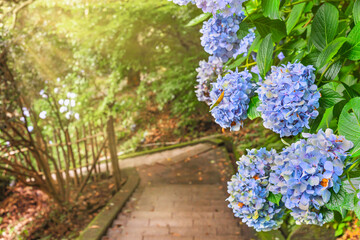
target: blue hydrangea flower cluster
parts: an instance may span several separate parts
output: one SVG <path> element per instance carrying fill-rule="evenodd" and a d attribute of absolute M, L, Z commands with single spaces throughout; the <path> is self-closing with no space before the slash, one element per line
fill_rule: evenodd
<path fill-rule="evenodd" d="M 238 131 L 242 125 L 242 121 L 247 118 L 247 110 L 249 106 L 250 99 L 253 93 L 253 84 L 251 83 L 252 75 L 246 70 L 239 72 L 236 68 L 236 71 L 230 71 L 223 77 L 219 77 L 215 83 L 212 83 L 212 89 L 210 93 L 210 97 L 213 105 L 214 105 L 223 93 L 223 98 L 219 104 L 210 111 L 215 119 L 215 122 L 219 124 L 223 128 L 230 128 L 231 131 Z"/>
<path fill-rule="evenodd" d="M 239 29 L 239 25 L 244 18 L 244 13 L 240 11 L 240 13 L 232 16 L 226 17 L 218 14 L 211 18 L 207 21 L 203 23 L 203 27 L 200 31 L 203 35 L 201 38 L 201 43 L 204 48 L 206 52 L 217 57 L 221 58 L 222 61 L 225 62 L 230 58 L 239 50 L 240 46 L 240 41 L 237 36 L 237 32 Z"/>
<path fill-rule="evenodd" d="M 317 87 L 314 83 L 315 79 L 314 68 L 311 66 L 305 66 L 300 63 L 295 62 L 294 64 L 289 63 L 279 67 L 272 67 L 271 74 L 266 77 L 265 80 L 259 83 L 260 86 L 257 91 L 261 103 L 257 110 L 261 112 L 262 117 L 264 121 L 264 126 L 280 134 L 281 137 L 300 134 L 304 127 L 309 128 L 309 120 L 317 117 L 318 113 L 317 109 L 319 105 L 320 94 Z"/>
<path fill-rule="evenodd" d="M 339 177 L 343 173 L 344 161 L 348 155 L 347 151 L 353 147 L 353 143 L 347 140 L 342 136 L 336 136 L 330 128 L 325 131 L 319 130 L 318 134 L 302 134 L 306 139 L 302 139 L 294 143 L 275 157 L 269 180 L 269 190 L 275 194 L 280 193 L 283 195 L 282 200 L 287 208 L 292 210 L 291 214 L 295 219 L 297 224 L 313 224 L 322 225 L 324 222 L 323 216 L 319 211 L 322 206 L 329 201 L 331 194 L 329 190 L 331 187 L 336 194 L 340 189 L 341 181 Z"/>
<path fill-rule="evenodd" d="M 198 85 L 194 88 L 196 88 L 195 92 L 197 97 L 199 101 L 203 101 L 207 103 L 209 106 L 211 103 L 210 93 L 211 87 L 211 83 L 216 81 L 216 80 L 222 73 L 223 65 L 222 60 L 218 58 L 213 56 L 210 56 L 207 62 L 203 60 L 199 62 L 199 68 L 195 69 L 198 73 L 197 78 Z"/>
<path fill-rule="evenodd" d="M 284 208 L 268 201 L 267 198 L 269 194 L 267 187 L 269 183 L 268 180 L 269 175 L 273 161 L 276 155 L 276 151 L 274 150 L 267 151 L 264 147 L 258 150 L 255 149 L 249 150 L 247 155 L 242 156 L 238 162 L 238 171 L 228 183 L 228 192 L 230 195 L 226 200 L 230 202 L 228 206 L 232 208 L 235 216 L 241 218 L 244 223 L 251 227 L 254 227 L 256 231 L 268 231 L 279 228 L 283 221 L 282 218 L 284 214 Z"/>

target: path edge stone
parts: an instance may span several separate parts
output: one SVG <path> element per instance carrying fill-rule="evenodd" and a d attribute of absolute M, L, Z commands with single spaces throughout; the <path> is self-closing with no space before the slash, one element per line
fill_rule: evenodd
<path fill-rule="evenodd" d="M 107 204 L 100 212 L 87 226 L 80 234 L 80 236 L 76 239 L 81 240 L 100 240 L 106 233 L 106 232 L 113 222 L 130 197 L 137 187 L 140 181 L 139 173 L 134 168 L 128 168 L 121 171 L 127 178 L 126 182 L 116 194 L 111 198 Z"/>

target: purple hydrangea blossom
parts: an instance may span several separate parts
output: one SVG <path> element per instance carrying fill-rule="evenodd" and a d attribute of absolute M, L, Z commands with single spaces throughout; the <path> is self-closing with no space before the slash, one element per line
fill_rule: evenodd
<path fill-rule="evenodd" d="M 203 23 L 203 27 L 200 31 L 203 35 L 201 38 L 201 43 L 204 48 L 206 52 L 217 57 L 221 58 L 222 61 L 225 62 L 230 58 L 237 52 L 240 47 L 240 41 L 237 36 L 237 31 L 239 30 L 239 26 L 240 22 L 244 19 L 244 13 L 240 11 L 237 15 L 233 15 L 228 17 L 224 17 L 218 14 L 211 18 L 207 21 Z"/>
<path fill-rule="evenodd" d="M 212 89 L 210 93 L 210 97 L 213 105 L 214 105 L 223 93 L 223 98 L 219 104 L 210 111 L 215 119 L 215 122 L 219 124 L 223 128 L 229 128 L 233 131 L 238 131 L 242 125 L 242 121 L 247 118 L 247 110 L 249 106 L 250 98 L 253 93 L 253 84 L 251 83 L 252 75 L 246 70 L 239 72 L 236 68 L 236 71 L 230 71 L 223 77 L 219 77 L 215 83 L 212 83 Z"/>
<path fill-rule="evenodd" d="M 340 175 L 343 173 L 344 161 L 348 155 L 347 151 L 353 147 L 353 143 L 347 140 L 342 136 L 336 136 L 330 128 L 325 131 L 319 130 L 318 134 L 302 134 L 306 139 L 299 140 L 283 150 L 280 155 L 277 155 L 274 160 L 275 165 L 272 166 L 269 181 L 269 190 L 275 194 L 281 193 L 283 202 L 285 203 L 285 207 L 292 210 L 291 214 L 295 219 L 297 224 L 303 224 L 301 223 L 322 225 L 324 222 L 323 216 L 319 211 L 322 206 L 329 201 L 331 196 L 330 187 L 335 193 L 339 192 L 341 183 Z"/>
<path fill-rule="evenodd" d="M 267 187 L 269 183 L 268 179 L 272 164 L 276 154 L 275 150 L 268 151 L 264 148 L 257 150 L 255 149 L 249 150 L 247 155 L 242 156 L 238 162 L 238 171 L 228 183 L 228 192 L 230 195 L 226 200 L 230 202 L 228 206 L 232 208 L 235 216 L 241 218 L 244 223 L 251 227 L 254 227 L 256 231 L 268 231 L 279 228 L 283 221 L 284 209 L 282 205 L 279 206 L 267 200 L 269 193 Z"/>
<path fill-rule="evenodd" d="M 207 62 L 203 60 L 199 62 L 199 68 L 196 69 L 197 73 L 198 71 L 197 80 L 198 84 L 195 88 L 196 95 L 199 101 L 203 101 L 207 103 L 209 106 L 211 103 L 210 93 L 211 87 L 211 83 L 215 81 L 222 74 L 223 64 L 220 58 L 214 57 L 215 56 L 210 56 Z"/>
<path fill-rule="evenodd" d="M 300 63 L 295 63 L 293 64 L 289 63 L 280 67 L 272 67 L 271 74 L 266 77 L 265 80 L 259 83 L 260 86 L 257 90 L 261 103 L 257 110 L 261 112 L 262 117 L 264 121 L 264 126 L 280 134 L 281 137 L 287 136 L 296 135 L 302 131 L 304 127 L 309 128 L 309 120 L 318 117 L 318 112 L 316 109 L 319 105 L 320 94 L 317 87 L 314 83 L 315 79 L 314 68 L 311 66 L 305 66 Z"/>

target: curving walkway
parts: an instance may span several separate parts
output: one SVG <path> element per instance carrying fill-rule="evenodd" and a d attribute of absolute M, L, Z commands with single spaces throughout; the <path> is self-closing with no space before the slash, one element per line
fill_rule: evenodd
<path fill-rule="evenodd" d="M 170 240 L 174 239 L 183 240 L 245 240 L 256 239 L 253 230 L 248 228 L 233 217 L 232 211 L 227 207 L 226 196 L 226 181 L 231 177 L 231 167 L 222 148 L 216 148 L 210 145 L 205 146 L 203 144 L 182 155 L 182 159 L 155 162 L 150 165 L 139 166 L 137 169 L 141 177 L 141 184 L 113 224 L 103 240 L 117 239 L 122 240 Z"/>

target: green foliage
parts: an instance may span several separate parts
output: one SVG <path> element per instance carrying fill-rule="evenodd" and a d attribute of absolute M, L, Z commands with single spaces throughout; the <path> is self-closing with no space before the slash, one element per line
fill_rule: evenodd
<path fill-rule="evenodd" d="M 269 192 L 269 195 L 267 199 L 268 200 L 271 202 L 275 203 L 275 204 L 279 205 L 280 201 L 282 197 L 283 196 L 279 193 L 280 194 L 274 194 L 271 192 Z"/>
<path fill-rule="evenodd" d="M 341 218 L 345 218 L 346 214 L 346 210 L 353 210 L 354 208 L 354 195 L 355 194 L 346 192 L 344 188 L 342 187 L 341 187 L 339 192 L 338 193 L 332 192 L 331 197 L 328 203 L 324 205 L 330 210 L 336 211 L 341 214 Z"/>
<path fill-rule="evenodd" d="M 339 133 L 354 143 L 354 147 L 351 151 L 354 157 L 355 156 L 360 154 L 360 98 L 356 97 L 349 101 L 344 107 L 341 113 L 339 120 Z"/>
<path fill-rule="evenodd" d="M 329 3 L 325 3 L 320 7 L 316 13 L 312 24 L 311 35 L 311 39 L 313 43 L 318 50 L 323 50 L 335 37 L 339 21 L 338 22 L 339 16 L 339 12 L 336 7 Z"/>
<path fill-rule="evenodd" d="M 269 34 L 262 40 L 258 53 L 258 60 L 257 62 L 260 73 L 263 79 L 268 71 L 269 71 L 272 64 L 273 47 L 272 36 L 273 35 Z"/>
<path fill-rule="evenodd" d="M 260 112 L 258 111 L 257 110 L 258 105 L 259 107 L 260 101 L 258 97 L 259 96 L 254 96 L 256 97 L 252 97 L 250 101 L 248 111 L 247 110 L 248 117 L 251 121 L 252 120 L 261 116 Z"/>

